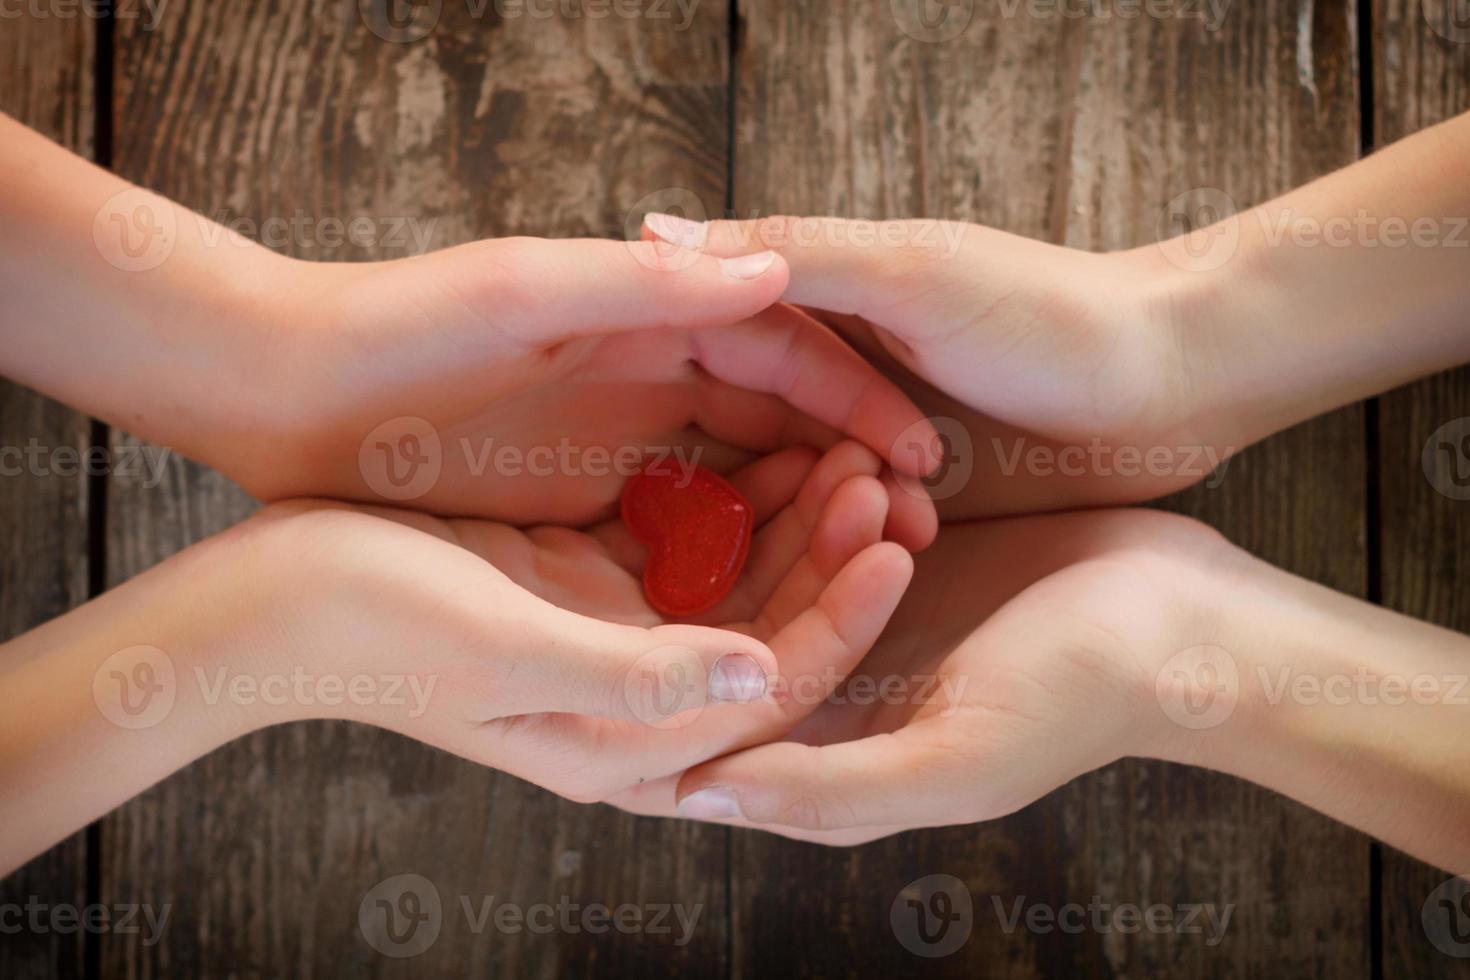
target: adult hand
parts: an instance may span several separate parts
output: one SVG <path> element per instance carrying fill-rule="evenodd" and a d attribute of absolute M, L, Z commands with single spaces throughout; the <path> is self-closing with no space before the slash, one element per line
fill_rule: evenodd
<path fill-rule="evenodd" d="M 1470 763 L 1470 705 L 1465 682 L 1470 640 L 1305 581 L 1248 555 L 1205 526 L 1181 517 L 1147 510 L 1100 510 L 955 526 L 919 559 L 914 581 L 881 641 L 838 691 L 781 742 L 747 749 L 624 794 L 614 802 L 644 813 L 682 813 L 831 844 L 854 844 L 915 827 L 969 823 L 1011 813 L 1078 775 L 1129 755 L 1156 758 L 1222 770 L 1275 790 L 1455 873 L 1470 870 Z"/>
<path fill-rule="evenodd" d="M 0 228 L 0 372 L 109 422 L 210 464 L 262 499 L 322 496 L 528 525 L 544 522 L 580 525 L 611 515 L 619 488 L 647 453 L 674 448 L 726 472 L 772 450 L 802 444 L 825 448 L 849 434 L 917 476 L 925 463 L 891 451 L 901 437 L 929 431 L 919 411 L 830 331 L 804 318 L 780 313 L 750 321 L 779 297 L 787 282 L 786 262 L 772 253 L 722 260 L 645 242 L 491 239 L 388 263 L 311 263 L 284 258 L 160 197 L 129 185 L 0 115 Z M 904 508 L 893 480 L 895 538 L 918 548 L 933 531 L 904 523 L 920 511 Z"/>

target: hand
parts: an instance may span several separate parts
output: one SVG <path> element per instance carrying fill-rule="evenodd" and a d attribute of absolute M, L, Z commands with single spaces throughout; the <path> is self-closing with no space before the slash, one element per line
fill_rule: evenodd
<path fill-rule="evenodd" d="M 755 321 L 744 319 L 773 301 L 786 281 L 785 263 L 771 255 L 719 260 L 641 243 L 519 240 L 487 241 L 399 263 L 295 267 L 299 280 L 283 292 L 278 317 L 298 322 L 288 335 L 290 375 L 274 385 L 295 394 L 276 423 L 286 434 L 282 440 L 257 440 L 261 450 L 218 459 L 216 464 L 266 500 L 308 494 L 381 502 L 386 485 L 363 480 L 396 460 L 360 456 L 365 436 L 400 415 L 426 419 L 440 445 L 441 475 L 403 503 L 438 513 L 579 526 L 609 514 L 621 486 L 648 454 L 670 448 L 721 472 L 790 445 L 832 446 L 845 431 L 918 475 L 929 462 L 892 451 L 907 428 L 921 436 L 931 431 L 919 411 L 832 332 L 796 314 L 776 312 Z M 890 476 L 898 539 L 920 548 L 932 533 Z M 399 434 L 390 423 L 382 438 L 390 453 Z M 499 473 L 506 452 L 512 469 Z"/>
<path fill-rule="evenodd" d="M 594 800 L 737 748 L 782 736 L 811 705 L 760 698 L 787 672 L 824 673 L 830 688 L 866 652 L 897 604 L 913 568 L 907 552 L 880 539 L 888 505 L 875 455 L 844 442 L 817 461 L 811 449 L 791 449 L 763 459 L 731 476 L 754 507 L 759 524 L 745 572 L 730 595 L 695 624 L 667 623 L 646 605 L 639 581 L 643 550 L 616 521 L 580 532 L 436 518 L 410 511 L 301 501 L 273 505 L 240 526 L 192 547 L 99 598 L 0 647 L 7 694 L 30 707 L 0 728 L 0 822 L 8 828 L 0 850 L 0 874 L 208 750 L 266 725 L 313 717 L 346 718 L 393 729 L 581 800 Z"/>
<path fill-rule="evenodd" d="M 881 640 L 828 703 L 823 703 L 782 742 L 746 750 L 692 769 L 681 777 L 642 785 L 612 801 L 641 814 L 682 814 L 829 844 L 858 844 L 907 829 L 990 820 L 1020 808 L 1074 777 L 1127 755 L 1163 754 L 1174 729 L 1154 698 L 1156 666 L 1190 644 L 1190 631 L 1206 614 L 1208 572 L 1234 549 L 1205 525 L 1157 512 L 1124 510 L 1028 518 L 949 527 L 918 561 L 914 580 Z"/>
<path fill-rule="evenodd" d="M 377 263 L 312 263 L 288 259 L 98 168 L 0 115 L 0 185 L 14 190 L 0 199 L 0 372 L 92 415 L 211 464 L 263 500 L 316 496 L 413 507 L 448 516 L 581 525 L 610 515 L 618 490 L 647 451 L 671 446 L 725 472 L 772 450 L 805 443 L 824 449 L 848 434 L 917 476 L 924 464 L 890 451 L 902 436 L 929 432 L 918 410 L 831 332 L 792 314 L 747 319 L 779 298 L 788 278 L 785 260 L 768 254 L 723 261 L 660 245 L 613 241 L 510 239 L 477 242 L 413 258 Z M 912 547 L 923 545 L 925 530 L 904 524 L 906 511 L 895 493 L 894 535 Z"/>
<path fill-rule="evenodd" d="M 860 843 L 907 829 L 988 820 L 1014 811 L 1081 774 L 1127 756 L 1158 758 L 1228 772 L 1283 793 L 1429 862 L 1459 873 L 1470 867 L 1470 768 L 1470 702 L 1465 681 L 1470 639 L 1382 609 L 1280 571 L 1232 546 L 1211 529 L 1185 518 L 1147 510 L 1103 510 L 955 526 L 920 558 L 913 583 L 881 640 L 832 697 L 794 729 L 787 741 L 747 749 L 621 795 L 614 802 L 642 813 L 679 813 L 831 844 Z"/>
<path fill-rule="evenodd" d="M 441 676 L 450 700 L 422 719 L 365 718 L 537 783 L 577 801 L 599 800 L 716 755 L 783 735 L 815 704 L 762 697 L 786 676 L 822 674 L 830 691 L 871 646 L 903 594 L 913 562 L 899 546 L 880 542 L 888 504 L 875 455 L 849 441 L 816 460 L 810 450 L 794 449 L 771 455 L 730 478 L 755 508 L 758 525 L 746 570 L 730 595 L 696 621 L 721 627 L 670 624 L 647 605 L 640 582 L 644 550 L 616 519 L 581 532 L 549 527 L 523 531 L 478 521 L 445 521 L 409 513 L 297 505 L 277 535 L 292 556 L 327 536 L 329 563 L 311 578 L 375 579 L 363 602 L 392 614 L 363 617 L 374 624 L 375 648 L 401 669 L 405 650 L 425 669 Z M 436 642 L 423 642 L 424 624 L 437 621 L 449 628 Z M 309 619 L 321 599 L 307 589 L 300 614 Z M 330 649 L 333 637 L 323 635 L 317 647 Z"/>
<path fill-rule="evenodd" d="M 1134 500 L 1165 494 L 1202 478 L 1246 439 L 1222 413 L 1204 413 L 1193 384 L 1194 370 L 1168 304 L 1172 270 L 1155 249 L 1103 255 L 1045 244 L 976 225 L 929 221 L 862 222 L 812 218 L 696 223 L 650 214 L 643 234 L 724 256 L 774 248 L 789 261 L 793 273 L 784 297 L 838 332 L 899 382 L 927 414 L 957 421 L 945 431 L 955 463 L 968 471 L 940 479 L 937 494 L 945 520 Z"/>

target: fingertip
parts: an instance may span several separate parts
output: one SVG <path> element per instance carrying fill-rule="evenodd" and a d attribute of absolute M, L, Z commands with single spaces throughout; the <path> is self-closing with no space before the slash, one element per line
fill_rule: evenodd
<path fill-rule="evenodd" d="M 921 481 L 907 474 L 898 473 L 890 469 L 884 474 L 883 483 L 888 499 L 887 518 L 883 534 L 885 539 L 896 542 L 915 554 L 927 548 L 935 541 L 939 527 L 939 517 L 934 503 Z"/>

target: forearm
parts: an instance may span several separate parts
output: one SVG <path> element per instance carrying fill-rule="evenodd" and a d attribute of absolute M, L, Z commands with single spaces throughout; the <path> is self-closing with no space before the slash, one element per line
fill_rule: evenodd
<path fill-rule="evenodd" d="M 1222 583 L 1221 642 L 1237 671 L 1232 681 L 1228 669 L 1212 683 L 1231 709 L 1222 722 L 1195 730 L 1175 726 L 1175 758 L 1229 772 L 1279 791 L 1427 861 L 1456 872 L 1470 872 L 1470 638 L 1405 617 L 1310 583 L 1251 558 L 1231 581 Z"/>
<path fill-rule="evenodd" d="M 274 288 L 279 289 L 293 263 L 185 209 L 140 190 L 0 114 L 0 296 L 0 373 L 86 412 L 191 453 L 202 432 L 249 432 L 260 421 L 250 416 L 270 407 L 250 397 L 260 372 L 269 369 L 269 344 L 240 337 L 239 324 L 268 320 L 262 313 Z"/>
<path fill-rule="evenodd" d="M 1160 296 L 1167 301 L 1189 363 L 1196 423 L 1207 429 L 1228 428 L 1221 437 L 1239 446 L 1331 409 L 1470 360 L 1470 117 L 1469 113 L 1416 134 L 1353 165 L 1210 228 L 1164 244 Z M 1179 250 L 1192 242 L 1191 255 Z"/>
<path fill-rule="evenodd" d="M 225 576 L 236 574 L 220 559 L 217 543 L 207 541 L 68 614 L 0 646 L 0 688 L 9 707 L 0 717 L 0 876 L 212 749 L 259 726 L 252 709 L 220 696 L 211 703 L 197 673 L 219 667 L 251 671 L 264 652 L 279 645 L 259 628 L 254 604 L 242 590 L 225 591 L 218 587 Z"/>

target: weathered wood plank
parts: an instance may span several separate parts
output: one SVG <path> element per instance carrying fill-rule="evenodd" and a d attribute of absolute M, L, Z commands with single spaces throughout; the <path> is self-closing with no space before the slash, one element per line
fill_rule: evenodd
<path fill-rule="evenodd" d="M 1443 442 L 1458 454 L 1458 438 L 1436 439 L 1441 427 L 1470 415 L 1470 370 L 1462 368 L 1390 393 L 1380 399 L 1378 466 L 1381 480 L 1382 600 L 1386 606 L 1449 628 L 1470 632 L 1466 582 L 1470 572 L 1470 503 L 1461 492 L 1470 461 L 1457 455 L 1452 463 L 1441 456 L 1435 469 L 1426 472 L 1422 453 L 1442 453 L 1433 443 Z M 1470 28 L 1461 5 L 1433 0 L 1379 0 L 1373 4 L 1373 41 L 1375 133 L 1380 146 L 1470 109 Z M 1464 936 L 1470 928 L 1470 915 L 1462 914 L 1453 923 L 1445 907 L 1430 899 L 1450 875 L 1385 847 L 1382 858 L 1380 925 L 1383 937 L 1382 976 L 1470 978 L 1470 959 L 1452 957 L 1444 947 L 1451 924 Z M 1447 870 L 1470 876 L 1470 866 Z"/>
<path fill-rule="evenodd" d="M 691 23 L 653 19 L 496 16 L 497 4 L 447 4 L 425 36 L 400 43 L 381 39 L 360 17 L 358 0 L 240 3 L 174 0 L 156 32 L 123 25 L 118 38 L 118 171 L 212 216 L 411 219 L 430 231 L 432 248 L 493 234 L 620 235 L 650 172 L 702 193 L 723 194 L 726 136 L 725 8 L 701 2 Z M 103 891 L 174 903 L 173 923 L 162 945 L 109 947 L 104 971 L 115 974 L 392 975 L 574 976 L 611 969 L 633 975 L 722 973 L 725 960 L 725 837 L 718 829 L 677 827 L 559 802 L 548 794 L 383 732 L 309 723 L 262 733 L 216 753 L 119 810 L 107 823 Z M 118 487 L 111 501 L 110 580 L 120 580 L 248 514 L 252 504 L 218 475 L 175 461 L 162 488 L 148 493 Z M 475 932 L 460 905 L 462 895 L 478 915 L 483 899 L 501 903 L 680 902 L 705 906 L 693 940 L 684 946 L 643 936 Z M 372 949 L 358 929 L 359 906 L 370 887 L 395 874 L 418 874 L 436 888 L 444 908 L 439 938 L 422 956 L 397 961 Z M 332 249 L 310 241 L 290 246 L 299 256 L 328 260 L 390 257 L 395 249 Z"/>
<path fill-rule="evenodd" d="M 737 62 L 735 209 L 741 217 L 784 212 L 963 218 L 1090 249 L 1126 247 L 1155 239 L 1165 203 L 1188 189 L 1218 187 L 1243 208 L 1353 160 L 1358 149 L 1351 3 L 1296 5 L 1263 0 L 1229 5 L 1217 30 L 1188 17 L 1061 17 L 1057 5 L 944 5 L 971 18 L 954 38 L 930 44 L 913 38 L 948 33 L 902 17 L 909 4 L 742 4 L 743 35 Z M 1364 923 L 1369 876 L 1367 839 L 1268 792 L 1226 777 L 1160 764 L 1129 761 L 1077 782 L 1019 814 L 990 826 L 911 834 L 851 851 L 831 852 L 745 833 L 735 835 L 732 885 L 737 975 L 904 973 L 921 966 L 933 975 L 1082 976 L 1367 975 L 1370 963 Z M 1363 415 L 1354 407 L 1284 434 L 1236 459 L 1219 489 L 1190 491 L 1168 504 L 1213 523 L 1236 541 L 1286 568 L 1360 595 L 1365 579 Z M 1211 949 L 1198 935 L 1003 931 L 990 898 L 1026 902 L 1205 903 L 1234 906 L 1225 940 Z M 889 906 L 903 884 L 934 872 L 964 879 L 976 901 L 974 933 L 958 954 L 922 962 L 902 949 L 888 925 Z"/>
<path fill-rule="evenodd" d="M 90 447 L 90 425 L 87 418 L 20 386 L 0 379 L 0 450 L 5 453 L 0 481 L 0 520 L 5 545 L 0 550 L 0 639 L 8 639 L 60 614 L 87 599 L 88 540 L 86 476 L 76 469 L 81 454 Z M 0 110 L 84 155 L 92 155 L 95 22 L 80 16 L 63 19 L 26 13 L 6 19 L 0 33 Z M 86 906 L 86 836 L 80 832 L 0 882 L 0 907 L 36 901 L 47 906 Z M 80 933 L 34 928 L 28 922 L 0 941 L 0 975 L 8 978 L 75 977 L 83 975 L 86 938 Z"/>

